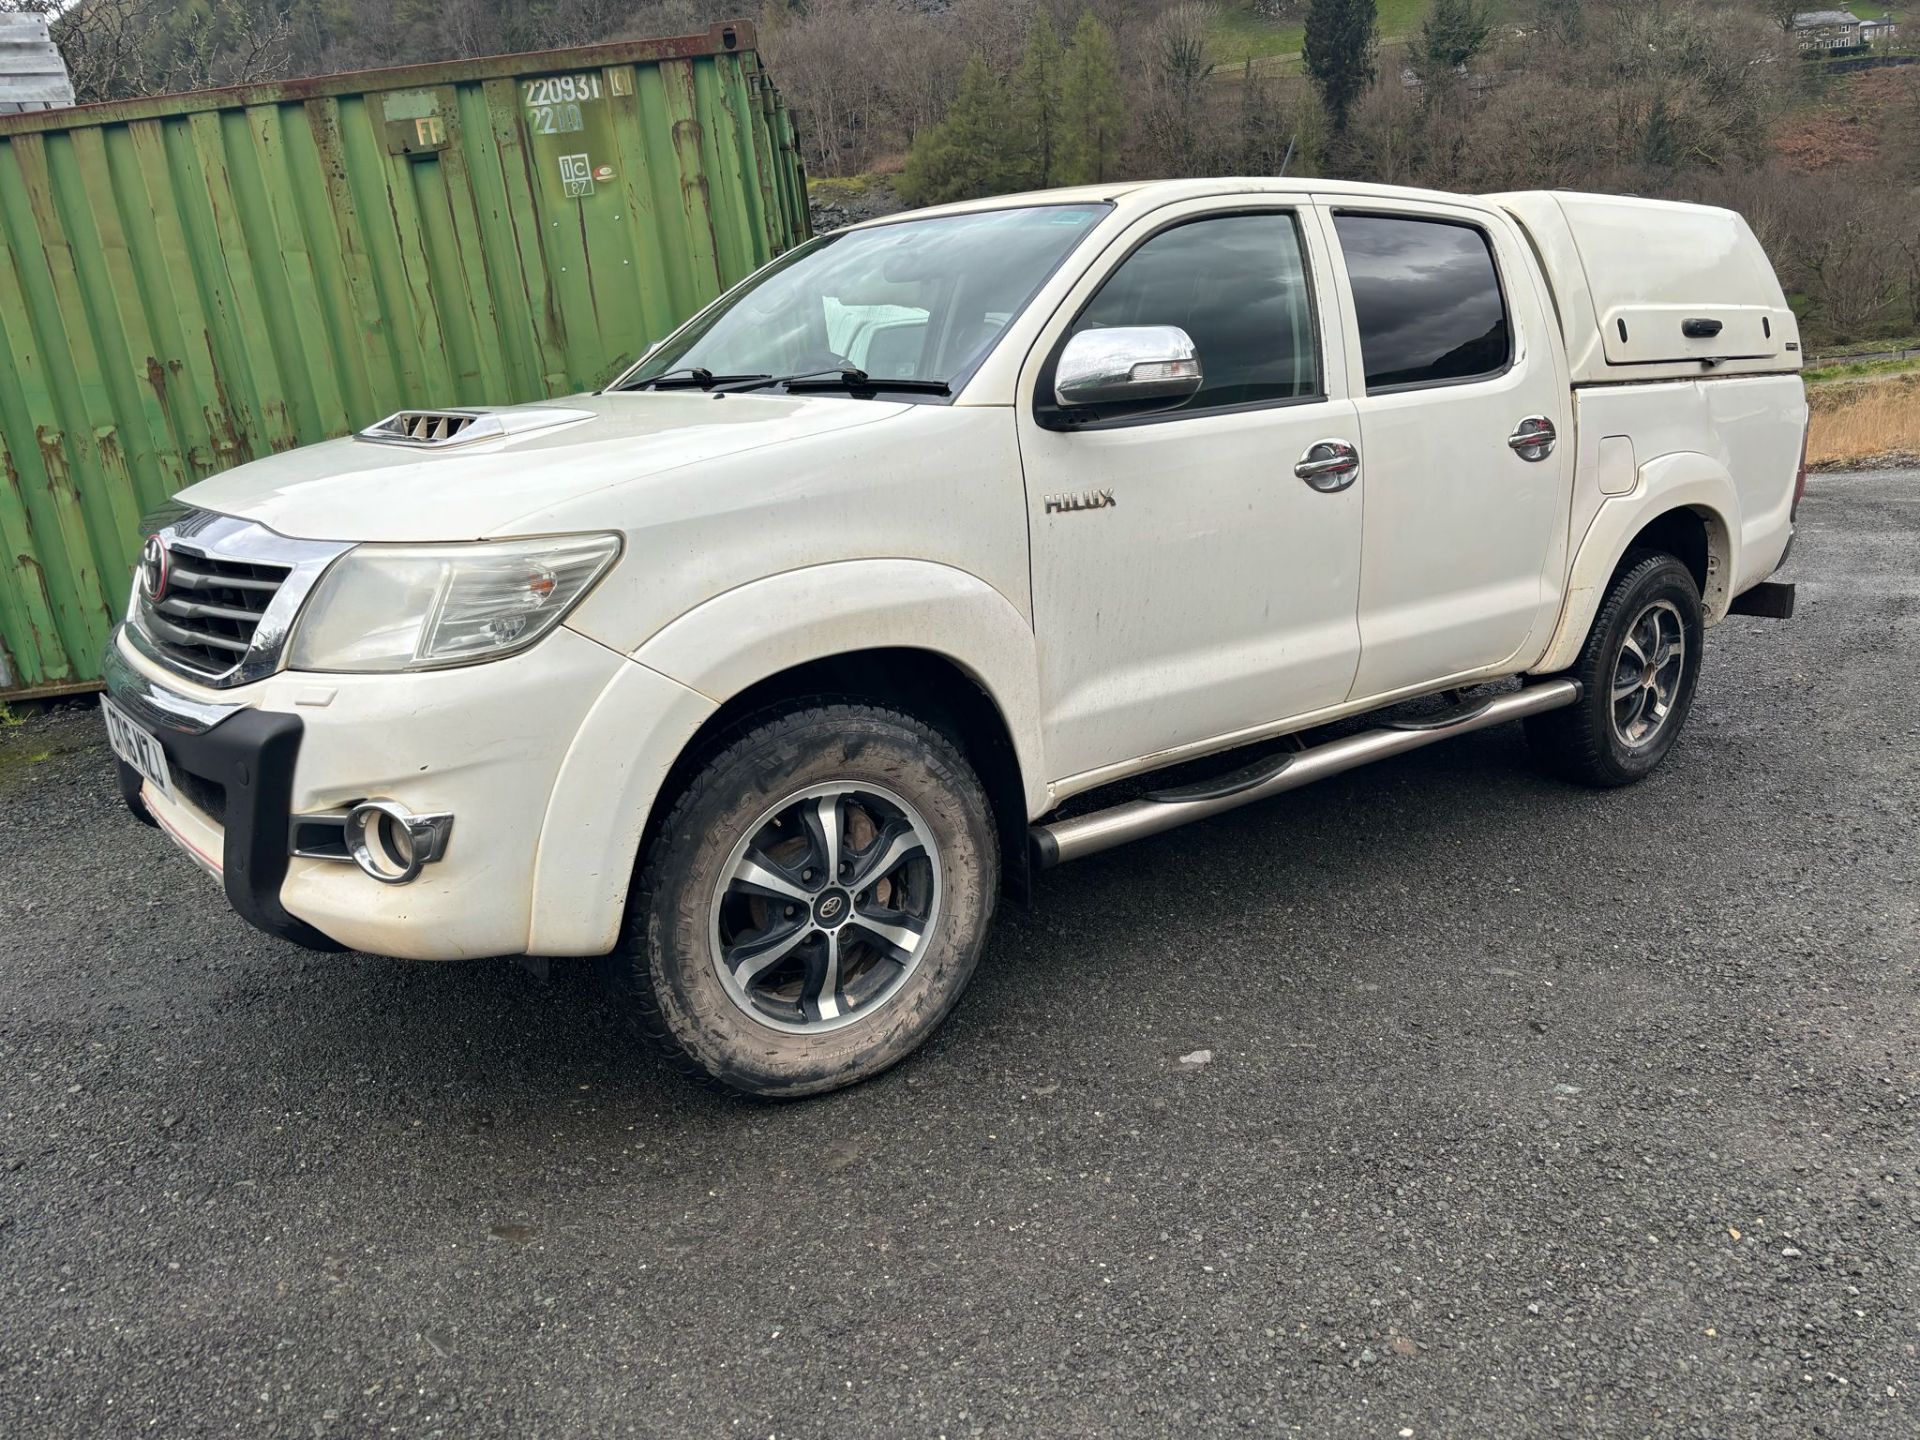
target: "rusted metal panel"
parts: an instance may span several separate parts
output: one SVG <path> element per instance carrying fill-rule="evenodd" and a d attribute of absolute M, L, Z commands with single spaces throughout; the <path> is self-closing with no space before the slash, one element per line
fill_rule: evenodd
<path fill-rule="evenodd" d="M 0 390 L 0 695 L 57 692 L 96 678 L 98 655 L 127 598 L 141 515 L 187 484 L 251 458 L 348 432 L 403 406 L 524 402 L 593 387 L 719 291 L 807 235 L 805 180 L 788 114 L 758 61 L 752 25 L 736 21 L 699 35 L 335 76 L 0 117 L 0 357 L 13 380 Z"/>

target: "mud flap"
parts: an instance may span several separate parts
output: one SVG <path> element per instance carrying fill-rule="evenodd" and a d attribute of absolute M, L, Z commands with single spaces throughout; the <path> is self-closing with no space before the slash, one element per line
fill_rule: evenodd
<path fill-rule="evenodd" d="M 1795 584 L 1791 582 L 1762 582 L 1735 596 L 1728 613 L 1784 620 L 1793 617 L 1795 609 Z"/>

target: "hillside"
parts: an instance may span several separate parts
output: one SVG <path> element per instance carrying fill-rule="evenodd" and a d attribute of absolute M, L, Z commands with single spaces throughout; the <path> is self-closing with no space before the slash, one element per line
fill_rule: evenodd
<path fill-rule="evenodd" d="M 1804 174 L 1876 166 L 1890 146 L 1911 150 L 1913 141 L 1920 136 L 1920 65 L 1908 65 L 1839 76 L 1775 123 L 1769 142 L 1772 153 L 1787 167 Z"/>
<path fill-rule="evenodd" d="M 1286 73 L 1296 70 L 1304 39 L 1304 21 L 1299 18 L 1286 21 L 1272 20 L 1256 12 L 1255 0 L 1237 0 L 1222 11 L 1212 30 L 1210 54 L 1219 67 L 1237 69 L 1251 59 L 1259 70 Z M 1378 0 L 1378 25 L 1382 51 L 1397 49 L 1417 32 L 1431 0 Z M 1506 6 L 1495 5 L 1496 18 Z M 1304 4 L 1296 8 L 1304 15 Z"/>

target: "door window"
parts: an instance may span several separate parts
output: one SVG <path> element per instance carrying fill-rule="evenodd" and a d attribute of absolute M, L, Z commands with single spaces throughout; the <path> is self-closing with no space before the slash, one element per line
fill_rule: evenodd
<path fill-rule="evenodd" d="M 1124 326 L 1170 325 L 1184 329 L 1195 345 L 1204 374 L 1201 389 L 1174 414 L 1321 396 L 1321 379 L 1304 258 L 1294 218 L 1287 212 L 1229 215 L 1188 222 L 1157 234 L 1134 251 L 1107 280 L 1069 332 Z"/>
<path fill-rule="evenodd" d="M 1405 216 L 1337 214 L 1335 223 L 1351 285 L 1369 393 L 1469 380 L 1499 374 L 1511 358 L 1511 329 L 1490 245 L 1484 231 L 1464 223 Z"/>

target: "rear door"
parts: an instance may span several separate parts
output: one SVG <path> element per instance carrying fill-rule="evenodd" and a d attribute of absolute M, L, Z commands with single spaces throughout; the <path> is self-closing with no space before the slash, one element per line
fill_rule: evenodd
<path fill-rule="evenodd" d="M 1320 205 L 1342 296 L 1366 494 L 1358 613 L 1361 653 L 1351 698 L 1360 700 L 1526 663 L 1546 639 L 1560 606 L 1574 453 L 1565 369 L 1544 284 L 1512 223 L 1487 211 L 1437 202 L 1353 202 L 1328 196 Z"/>

